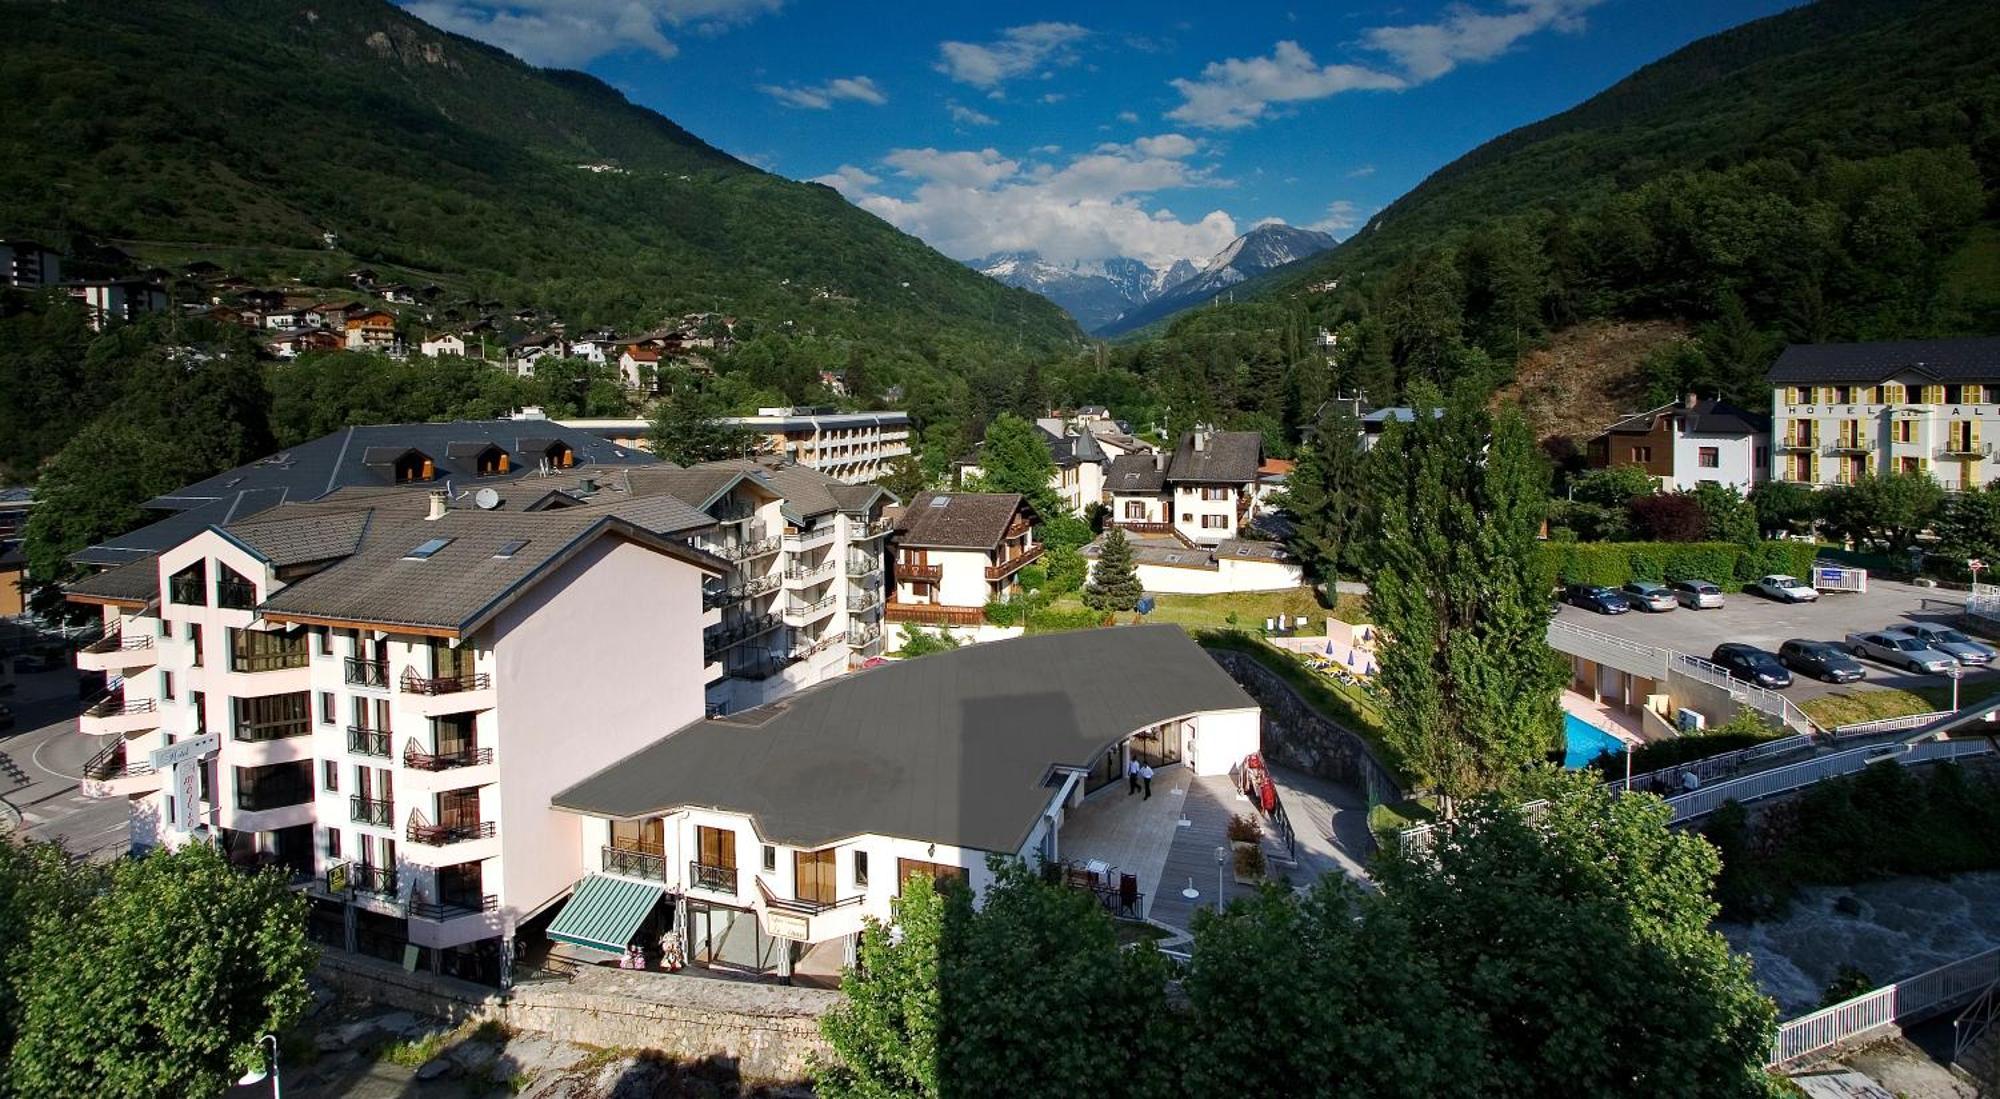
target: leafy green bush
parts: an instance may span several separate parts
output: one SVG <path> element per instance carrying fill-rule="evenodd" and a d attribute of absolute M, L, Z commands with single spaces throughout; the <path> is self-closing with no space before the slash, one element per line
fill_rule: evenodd
<path fill-rule="evenodd" d="M 995 599 L 987 602 L 984 608 L 984 618 L 988 624 L 998 627 L 1010 627 L 1022 624 L 1027 613 L 1025 603 L 1008 601 Z"/>
<path fill-rule="evenodd" d="M 1634 580 L 1670 581 L 1703 578 L 1722 585 L 1741 585 L 1768 573 L 1781 572 L 1807 577 L 1818 552 L 1812 543 L 1765 541 L 1747 546 L 1728 542 L 1544 542 L 1541 549 L 1544 566 L 1555 583 L 1584 583 L 1615 587 Z"/>
<path fill-rule="evenodd" d="M 1103 625 L 1106 619 L 1104 613 L 1084 608 L 1041 607 L 1028 610 L 1026 617 L 1026 624 L 1030 632 L 1050 632 L 1091 628 Z"/>

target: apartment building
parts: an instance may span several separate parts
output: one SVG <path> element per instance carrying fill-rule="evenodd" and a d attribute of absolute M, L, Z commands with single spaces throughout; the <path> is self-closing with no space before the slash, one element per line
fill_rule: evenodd
<path fill-rule="evenodd" d="M 2000 337 L 1787 346 L 1767 375 L 1773 391 L 1771 478 L 1816 486 L 1846 484 L 1870 473 L 1902 472 L 1927 473 L 1949 490 L 1987 485 L 2000 470 L 1994 463 L 1992 439 L 2000 436 Z"/>
<path fill-rule="evenodd" d="M 1106 471 L 1110 458 L 1098 438 L 1088 430 L 1088 421 L 1070 422 L 1056 416 L 1035 420 L 1035 426 L 1054 467 L 1049 480 L 1050 486 L 1072 515 L 1083 516 L 1090 505 L 1102 503 L 1105 497 Z M 984 469 L 976 457 L 958 463 L 959 482 L 983 476 Z"/>
<path fill-rule="evenodd" d="M 909 442 L 910 419 L 907 413 L 898 411 L 843 413 L 820 409 L 762 408 L 756 416 L 724 418 L 726 423 L 755 436 L 759 455 L 775 455 L 853 485 L 877 480 L 886 475 L 893 460 L 911 453 Z"/>
<path fill-rule="evenodd" d="M 346 347 L 351 350 L 393 352 L 398 346 L 395 314 L 382 310 L 368 310 L 347 315 L 343 323 Z"/>
<path fill-rule="evenodd" d="M 865 919 L 888 921 L 904 882 L 915 876 L 960 879 L 980 894 L 990 882 L 989 855 L 1055 862 L 1065 857 L 1064 823 L 1093 791 L 1120 798 L 1126 759 L 1219 776 L 1259 749 L 1260 713 L 1254 701 L 1176 626 L 1147 626 L 1023 637 L 885 665 L 768 707 L 686 725 L 555 795 L 553 805 L 579 819 L 584 873 L 546 933 L 593 959 L 621 953 L 630 942 L 650 947 L 664 934 L 679 936 L 694 966 L 786 981 L 797 971 L 829 976 L 851 960 Z"/>
<path fill-rule="evenodd" d="M 891 535 L 893 594 L 884 614 L 888 622 L 941 626 L 977 626 L 984 621 L 984 607 L 989 601 L 1008 599 L 1018 588 L 1017 573 L 1040 558 L 1044 548 L 1034 540 L 1032 520 L 1019 494 L 922 493 L 900 512 Z"/>
<path fill-rule="evenodd" d="M 1255 514 L 1262 460 L 1262 436 L 1254 432 L 1217 432 L 1201 428 L 1183 435 L 1173 453 L 1127 454 L 1113 459 L 1107 472 L 1105 492 L 1110 496 L 1110 522 L 1134 532 L 1175 536 L 1191 543 L 1212 547 L 1234 538 Z"/>
<path fill-rule="evenodd" d="M 77 654 L 79 668 L 106 671 L 113 688 L 81 718 L 84 733 L 112 738 L 87 769 L 87 794 L 129 799 L 134 849 L 212 840 L 240 864 L 284 867 L 313 898 L 313 934 L 325 943 L 397 959 L 415 945 L 425 969 L 499 981 L 516 927 L 561 897 L 580 874 L 578 821 L 548 808 L 552 795 L 701 714 L 702 650 L 703 587 L 729 566 L 681 540 L 712 531 L 714 519 L 669 497 L 647 500 L 643 526 L 603 506 L 524 512 L 455 507 L 441 490 L 345 489 L 315 503 L 287 503 L 246 520 L 198 530 L 151 558 L 117 567 L 74 585 L 70 599 L 104 608 L 105 638 Z"/>
<path fill-rule="evenodd" d="M 1624 418 L 1585 442 L 1585 456 L 1594 469 L 1635 464 L 1657 479 L 1663 491 L 1691 490 L 1703 484 L 1719 484 L 1747 493 L 1768 476 L 1770 468 L 1770 418 L 1719 399 L 1702 399 L 1691 393 L 1681 401 Z"/>
<path fill-rule="evenodd" d="M 79 281 L 65 284 L 67 291 L 88 309 L 90 327 L 100 330 L 112 323 L 130 323 L 147 314 L 162 312 L 168 308 L 168 298 L 165 289 L 153 281 L 143 278 L 116 279 Z"/>
<path fill-rule="evenodd" d="M 21 239 L 0 240 L 0 277 L 8 285 L 25 289 L 37 289 L 57 285 L 61 280 L 61 258 L 59 254 L 31 240 Z"/>

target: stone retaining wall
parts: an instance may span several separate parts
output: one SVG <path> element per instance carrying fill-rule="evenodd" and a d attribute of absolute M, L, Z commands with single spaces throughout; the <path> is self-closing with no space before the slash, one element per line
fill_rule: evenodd
<path fill-rule="evenodd" d="M 1370 804 L 1400 802 L 1408 795 L 1394 775 L 1375 756 L 1364 738 L 1327 717 L 1298 694 L 1290 685 L 1248 653 L 1227 649 L 1211 649 L 1206 651 L 1263 707 L 1262 752 L 1268 761 L 1367 791 Z"/>
<path fill-rule="evenodd" d="M 492 1019 L 514 1028 L 592 1046 L 657 1050 L 680 1059 L 723 1058 L 733 1060 L 744 1078 L 793 1082 L 808 1077 L 810 1058 L 827 1049 L 818 1029 L 819 1018 L 841 1000 L 837 991 L 586 966 L 571 981 L 549 980 L 521 984 L 506 993 L 469 982 L 423 973 L 409 973 L 394 964 L 329 950 L 323 954 L 318 974 L 337 990 L 363 1000 L 459 1022 Z"/>

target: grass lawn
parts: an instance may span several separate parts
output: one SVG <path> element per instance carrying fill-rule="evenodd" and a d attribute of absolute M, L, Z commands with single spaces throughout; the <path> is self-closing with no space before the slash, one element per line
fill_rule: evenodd
<path fill-rule="evenodd" d="M 1328 615 L 1350 623 L 1364 621 L 1362 597 L 1339 595 L 1331 609 L 1322 604 L 1312 588 L 1303 586 L 1279 591 L 1206 595 L 1152 595 L 1156 605 L 1144 621 L 1174 623 L 1190 630 L 1229 628 L 1232 613 L 1236 618 L 1235 625 L 1243 629 L 1259 629 L 1268 617 L 1305 615 L 1312 621 L 1308 632 L 1319 633 Z M 1050 602 L 1051 609 L 1074 610 L 1083 608 L 1080 596 L 1070 592 Z M 1119 615 L 1121 622 L 1130 616 Z"/>
<path fill-rule="evenodd" d="M 1801 710 L 1826 729 L 1854 723 L 1934 712 L 1950 707 L 1952 693 L 1949 684 L 1911 689 L 1883 687 L 1850 687 L 1801 703 Z M 2000 694 L 2000 681 L 1986 678 L 1976 681 L 1960 682 L 1959 699 L 1961 707 L 1970 706 Z"/>
<path fill-rule="evenodd" d="M 1152 924 L 1126 919 L 1116 919 L 1114 923 L 1117 944 L 1121 946 L 1134 945 L 1143 942 L 1157 942 L 1169 937 L 1169 932 Z"/>
<path fill-rule="evenodd" d="M 1370 830 L 1383 848 L 1393 850 L 1397 842 L 1398 833 L 1403 829 L 1435 819 L 1435 808 L 1424 799 L 1413 799 L 1398 803 L 1378 803 L 1369 809 L 1368 822 Z"/>

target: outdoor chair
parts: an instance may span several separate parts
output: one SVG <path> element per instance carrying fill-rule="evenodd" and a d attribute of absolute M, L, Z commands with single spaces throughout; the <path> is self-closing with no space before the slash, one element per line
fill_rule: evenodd
<path fill-rule="evenodd" d="M 1140 907 L 1143 896 L 1138 889 L 1138 881 L 1135 875 L 1121 873 L 1118 886 L 1116 915 L 1137 918 L 1140 912 Z"/>

